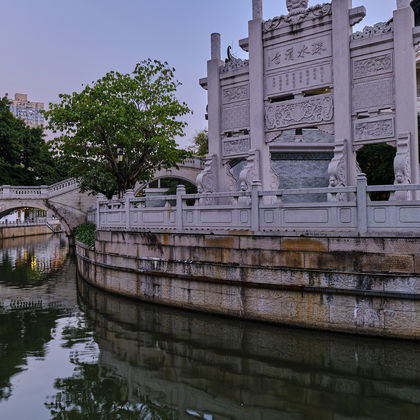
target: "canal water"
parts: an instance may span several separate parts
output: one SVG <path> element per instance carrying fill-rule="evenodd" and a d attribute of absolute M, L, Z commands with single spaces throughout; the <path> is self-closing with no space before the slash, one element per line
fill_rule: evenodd
<path fill-rule="evenodd" d="M 91 287 L 77 277 L 75 262 L 64 236 L 55 235 L 0 241 L 0 419 L 34 420 L 51 419 L 203 419 L 207 420 L 230 419 L 420 419 L 420 343 L 359 337 L 292 329 L 201 314 L 147 304 L 113 296 Z"/>

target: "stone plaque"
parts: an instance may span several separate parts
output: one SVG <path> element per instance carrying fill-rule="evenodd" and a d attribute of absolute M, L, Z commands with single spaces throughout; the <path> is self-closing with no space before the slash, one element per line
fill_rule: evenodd
<path fill-rule="evenodd" d="M 332 81 L 332 67 L 331 63 L 326 63 L 322 64 L 318 64 L 301 68 L 296 70 L 284 71 L 280 73 L 271 75 L 265 78 L 265 93 L 267 97 L 269 97 L 296 90 L 304 91 L 312 88 L 331 85 Z"/>
<path fill-rule="evenodd" d="M 249 128 L 249 104 L 244 104 L 235 106 L 227 107 L 223 107 L 222 114 L 222 131 L 232 131 L 240 129 L 245 129 Z"/>
<path fill-rule="evenodd" d="M 380 117 L 361 119 L 355 120 L 353 124 L 354 126 L 354 139 L 356 142 L 360 142 L 379 139 L 386 139 L 395 137 L 395 127 L 394 120 L 395 120 L 393 116 L 388 116 L 384 117 Z"/>
<path fill-rule="evenodd" d="M 242 136 L 229 138 L 224 139 L 222 144 L 223 152 L 223 156 L 228 156 L 239 155 L 248 153 L 250 146 L 250 141 L 249 136 Z"/>
<path fill-rule="evenodd" d="M 388 73 L 393 71 L 393 56 L 391 52 L 389 53 L 372 57 L 364 58 L 356 58 L 352 60 L 353 68 L 353 79 L 355 79 L 378 75 Z"/>
<path fill-rule="evenodd" d="M 325 95 L 319 95 L 311 97 L 277 103 L 265 107 L 265 124 L 267 130 L 279 129 L 283 129 L 290 126 L 301 126 L 318 124 L 332 121 L 334 114 L 333 98 L 330 93 Z"/>
<path fill-rule="evenodd" d="M 390 107 L 394 105 L 394 87 L 393 78 L 387 78 L 383 79 L 375 80 L 367 82 L 359 83 L 353 85 L 353 111 L 368 111 L 366 110 Z"/>
<path fill-rule="evenodd" d="M 224 104 L 240 101 L 247 100 L 249 99 L 249 85 L 247 84 L 248 85 L 243 85 L 239 86 L 224 88 L 222 92 L 222 100 Z"/>
<path fill-rule="evenodd" d="M 321 37 L 318 37 L 303 41 L 292 43 L 266 50 L 265 53 L 265 60 L 266 70 L 269 70 L 303 63 L 324 58 L 331 57 L 332 53 L 332 46 L 331 35 L 329 34 Z"/>

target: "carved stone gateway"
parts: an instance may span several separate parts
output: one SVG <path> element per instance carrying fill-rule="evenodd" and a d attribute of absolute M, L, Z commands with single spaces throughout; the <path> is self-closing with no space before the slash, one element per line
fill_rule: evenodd
<path fill-rule="evenodd" d="M 308 0 L 283 0 L 289 13 L 263 21 L 263 0 L 249 0 L 252 5 L 252 19 L 248 24 L 249 34 L 238 43 L 250 55 L 245 59 L 235 58 L 228 49 L 228 58 L 223 63 L 220 52 L 220 35 L 212 34 L 212 54 L 208 66 L 208 77 L 199 82 L 208 90 L 209 104 L 209 136 L 210 154 L 217 156 L 219 164 L 235 166 L 240 159 L 247 162 L 240 175 L 241 188 L 248 191 L 253 180 L 261 180 L 263 190 L 295 188 L 331 187 L 329 201 L 340 201 L 351 198 L 348 194 L 334 193 L 334 188 L 356 186 L 358 169 L 354 152 L 367 144 L 384 143 L 395 145 L 398 151 L 395 163 L 396 181 L 419 183 L 418 136 L 416 106 L 416 45 L 420 44 L 420 29 L 414 29 L 412 9 L 408 0 L 396 0 L 396 9 L 387 21 L 368 26 L 361 31 L 353 32 L 353 26 L 363 20 L 367 10 L 362 6 L 351 8 L 351 1 L 337 0 L 308 7 Z M 323 156 L 320 160 L 296 159 L 296 156 L 313 156 Z M 397 131 L 408 134 L 405 141 L 397 137 Z M 216 188 L 228 188 L 228 181 L 223 181 Z M 228 174 L 223 173 L 221 179 L 229 179 Z M 276 168 L 278 179 L 271 168 Z"/>

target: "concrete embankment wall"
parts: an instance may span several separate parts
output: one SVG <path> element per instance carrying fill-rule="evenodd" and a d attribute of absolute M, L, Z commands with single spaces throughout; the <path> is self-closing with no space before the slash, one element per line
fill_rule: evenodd
<path fill-rule="evenodd" d="M 38 235 L 51 234 L 52 232 L 48 226 L 44 225 L 17 225 L 13 226 L 0 226 L 0 239 L 5 239 L 19 237 Z"/>
<path fill-rule="evenodd" d="M 95 251 L 77 243 L 78 271 L 87 281 L 108 291 L 148 301 L 202 311 L 303 327 L 384 336 L 420 339 L 420 243 L 417 239 L 363 238 L 276 237 L 240 235 L 186 234 L 97 231 Z"/>

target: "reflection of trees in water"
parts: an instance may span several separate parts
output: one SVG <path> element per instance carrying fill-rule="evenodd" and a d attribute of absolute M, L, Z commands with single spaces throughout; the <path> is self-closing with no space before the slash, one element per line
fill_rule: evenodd
<path fill-rule="evenodd" d="M 28 356 L 45 357 L 45 344 L 51 340 L 51 335 L 58 314 L 57 311 L 49 310 L 48 312 L 32 311 L 13 311 L 0 315 L 0 400 L 9 398 L 12 393 L 10 378 L 21 371 L 25 370 L 26 360 Z"/>
<path fill-rule="evenodd" d="M 104 378 L 100 372 L 99 365 L 79 361 L 74 358 L 75 370 L 73 376 L 56 380 L 54 386 L 60 391 L 54 396 L 49 398 L 45 405 L 50 411 L 52 420 L 83 419 L 89 420 L 96 419 L 106 420 L 117 419 L 124 419 L 171 420 L 175 418 L 168 409 L 154 405 L 145 397 L 139 397 L 140 403 L 133 404 L 128 401 L 128 391 L 126 385 L 113 378 Z"/>
<path fill-rule="evenodd" d="M 69 377 L 56 379 L 54 385 L 58 392 L 53 396 L 49 396 L 45 405 L 50 411 L 52 420 L 83 419 L 89 420 L 94 419 L 108 420 L 115 419 L 137 419 L 160 420 L 175 419 L 169 410 L 152 403 L 145 396 L 139 395 L 139 399 L 134 404 L 128 400 L 128 390 L 126 382 L 103 370 L 98 363 L 98 349 L 94 339 L 94 325 L 83 316 L 74 317 L 62 330 L 63 347 L 73 349 L 70 356 L 70 362 L 75 366 L 73 375 Z"/>
<path fill-rule="evenodd" d="M 33 267 L 34 255 L 28 253 L 26 259 L 18 260 L 15 265 L 6 252 L 0 264 L 0 282 L 6 286 L 21 287 L 33 287 L 40 286 L 49 280 L 42 272 L 34 270 Z"/>
<path fill-rule="evenodd" d="M 268 418 L 362 418 L 369 417 L 382 418 L 416 418 L 420 404 L 420 346 L 402 341 L 386 340 L 285 328 L 194 313 L 129 300 L 108 294 L 89 286 L 83 281 L 78 283 L 82 306 L 95 331 L 95 339 L 101 351 L 99 362 L 102 376 L 126 384 L 130 402 L 137 403 L 139 390 L 157 405 L 169 407 L 181 417 L 192 411 L 203 418 L 205 413 L 219 419 Z"/>
<path fill-rule="evenodd" d="M 56 273 L 63 269 L 67 257 L 68 247 L 66 239 L 61 236 L 50 236 L 45 242 L 30 244 L 28 245 L 20 241 L 16 241 L 16 246 L 10 246 L 14 243 L 10 240 L 6 241 L 0 241 L 0 283 L 6 286 L 23 287 L 35 287 L 46 283 L 48 280 L 47 274 Z M 8 243 L 10 248 L 1 248 L 3 242 Z"/>

